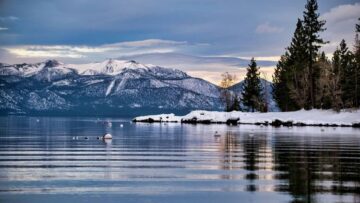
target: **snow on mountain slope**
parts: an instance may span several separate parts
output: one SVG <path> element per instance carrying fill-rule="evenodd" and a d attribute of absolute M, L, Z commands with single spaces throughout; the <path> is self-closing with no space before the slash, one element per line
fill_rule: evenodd
<path fill-rule="evenodd" d="M 115 80 L 113 80 L 108 87 L 106 91 L 105 96 L 108 96 L 111 92 L 112 88 L 113 89 L 115 82 Z"/>
<path fill-rule="evenodd" d="M 147 69 L 153 66 L 149 65 L 145 65 L 132 61 L 118 60 L 110 59 L 102 62 L 85 64 L 68 64 L 67 67 L 76 70 L 79 74 L 84 75 L 85 75 L 105 74 L 110 75 L 116 75 L 120 73 L 125 69 Z"/>
<path fill-rule="evenodd" d="M 68 68 L 62 63 L 55 60 L 47 60 L 47 61 L 39 63 L 31 64 L 25 64 L 27 63 L 22 64 L 8 65 L 0 64 L 0 75 L 6 76 L 7 75 L 16 75 L 24 77 L 30 77 L 40 74 L 38 73 L 44 74 L 46 71 L 46 74 L 51 72 L 51 74 L 67 74 L 71 72 L 72 70 Z"/>
<path fill-rule="evenodd" d="M 204 94 L 208 95 L 212 97 L 218 97 L 220 96 L 220 92 L 218 87 L 204 80 L 196 78 L 185 78 L 187 79 L 179 80 L 166 80 L 166 82 L 172 84 L 177 85 L 188 90 L 193 91 L 200 94 Z"/>
<path fill-rule="evenodd" d="M 31 64 L 20 64 L 12 65 L 4 64 L 0 64 L 0 75 L 17 75 L 22 76 L 29 77 L 39 72 L 44 66 L 45 68 L 45 62 L 41 63 Z"/>

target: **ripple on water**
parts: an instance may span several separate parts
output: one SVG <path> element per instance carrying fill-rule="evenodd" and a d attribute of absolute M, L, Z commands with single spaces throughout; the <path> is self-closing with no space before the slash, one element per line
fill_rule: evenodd
<path fill-rule="evenodd" d="M 360 135 L 359 130 L 349 128 L 332 130 L 325 129 L 326 133 L 319 132 L 318 128 L 310 127 L 279 128 L 250 126 L 231 127 L 224 125 L 184 125 L 178 124 L 158 125 L 143 125 L 127 123 L 121 127 L 116 123 L 124 120 L 113 120 L 112 129 L 90 119 L 72 118 L 42 118 L 42 125 L 27 116 L 14 119 L 2 116 L 0 126 L 0 201 L 57 201 L 58 194 L 64 200 L 74 201 L 81 200 L 97 202 L 103 198 L 115 202 L 120 200 L 133 202 L 133 200 L 163 202 L 175 201 L 184 202 L 194 201 L 199 202 L 237 202 L 240 198 L 245 201 L 260 202 L 347 202 L 360 201 Z M 112 133 L 113 139 L 109 144 L 95 138 L 105 133 Z M 216 131 L 222 135 L 214 137 Z M 79 140 L 73 140 L 75 135 Z M 80 139 L 86 136 L 90 139 Z"/>

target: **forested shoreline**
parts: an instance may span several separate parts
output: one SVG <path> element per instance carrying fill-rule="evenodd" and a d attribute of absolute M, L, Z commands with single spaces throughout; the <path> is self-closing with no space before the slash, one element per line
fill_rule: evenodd
<path fill-rule="evenodd" d="M 358 23 L 355 27 L 355 43 L 353 51 L 349 47 L 343 39 L 333 54 L 332 60 L 326 57 L 325 53 L 320 51 L 322 46 L 328 42 L 320 37 L 320 33 L 326 30 L 325 26 L 326 22 L 319 19 L 318 6 L 316 0 L 308 0 L 303 15 L 303 19 L 298 19 L 296 29 L 290 45 L 287 47 L 285 52 L 278 63 L 273 77 L 274 97 L 279 107 L 283 111 L 292 111 L 302 109 L 333 109 L 337 111 L 346 108 L 358 108 L 360 104 L 360 42 L 359 38 L 360 26 Z"/>
<path fill-rule="evenodd" d="M 296 111 L 302 109 L 332 109 L 336 111 L 343 109 L 359 108 L 360 104 L 360 41 L 359 37 L 360 29 L 360 23 L 355 25 L 355 43 L 352 49 L 343 39 L 334 52 L 330 60 L 321 48 L 330 42 L 320 36 L 321 33 L 326 31 L 326 21 L 321 19 L 318 10 L 318 4 L 316 0 L 307 0 L 302 19 L 298 18 L 295 30 L 289 46 L 285 48 L 285 52 L 277 63 L 273 77 L 273 97 L 281 111 Z M 234 81 L 236 77 L 227 73 L 223 75 L 223 79 L 220 85 L 223 89 L 222 99 L 225 103 L 226 111 L 255 111 L 266 112 L 268 111 L 264 88 L 261 84 L 260 79 L 260 67 L 258 67 L 254 58 L 252 58 L 248 67 L 246 76 L 244 80 L 244 88 L 241 95 L 232 95 L 229 91 L 230 83 Z M 243 104 L 241 107 L 239 103 Z"/>

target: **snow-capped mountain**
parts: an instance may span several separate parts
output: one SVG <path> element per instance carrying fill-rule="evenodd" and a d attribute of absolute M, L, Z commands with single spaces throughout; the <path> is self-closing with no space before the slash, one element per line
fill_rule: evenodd
<path fill-rule="evenodd" d="M 179 70 L 150 65 L 141 64 L 135 61 L 128 61 L 110 59 L 102 62 L 86 64 L 65 64 L 52 59 L 41 63 L 31 64 L 0 64 L 0 115 L 11 114 L 78 115 L 108 115 L 117 116 L 172 112 L 179 113 L 187 113 L 192 110 L 200 109 L 207 110 L 223 110 L 223 105 L 219 98 L 220 90 L 218 86 L 204 80 L 192 77 Z M 233 86 L 231 90 L 238 94 L 242 91 L 242 83 Z M 276 110 L 271 94 L 269 94 L 270 110 Z M 267 85 L 270 93 L 271 85 Z"/>
<path fill-rule="evenodd" d="M 31 64 L 18 64 L 14 65 L 0 64 L 0 114 L 16 113 L 45 114 L 104 115 L 120 115 L 176 111 L 185 113 L 191 110 L 196 109 L 221 110 L 222 105 L 219 99 L 219 87 L 199 78 L 194 78 L 179 70 L 141 64 L 134 61 L 126 61 L 110 59 L 99 63 L 83 64 L 66 64 L 53 60 L 49 60 L 41 63 Z"/>

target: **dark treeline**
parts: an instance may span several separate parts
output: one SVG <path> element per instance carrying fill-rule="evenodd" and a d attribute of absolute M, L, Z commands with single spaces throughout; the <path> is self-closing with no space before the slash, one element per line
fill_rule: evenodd
<path fill-rule="evenodd" d="M 355 44 L 353 52 L 343 39 L 335 51 L 331 60 L 326 57 L 324 52 L 320 52 L 321 45 L 328 43 L 321 38 L 319 34 L 325 30 L 325 21 L 319 19 L 318 5 L 316 0 L 308 0 L 303 13 L 303 19 L 298 19 L 295 32 L 290 45 L 286 49 L 286 51 L 278 63 L 273 78 L 273 95 L 279 107 L 283 111 L 289 111 L 303 109 L 310 109 L 314 108 L 339 110 L 343 108 L 352 108 L 360 106 L 360 41 L 359 39 L 360 27 L 359 23 L 355 27 Z"/>

